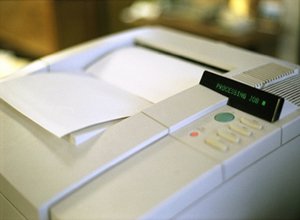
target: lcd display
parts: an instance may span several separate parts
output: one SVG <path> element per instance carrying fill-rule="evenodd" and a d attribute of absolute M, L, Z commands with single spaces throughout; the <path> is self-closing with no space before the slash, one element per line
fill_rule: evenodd
<path fill-rule="evenodd" d="M 284 99 L 278 96 L 255 88 L 228 78 L 212 73 L 208 71 L 205 71 L 200 81 L 200 84 L 209 88 L 229 98 L 228 105 L 253 115 L 271 122 L 278 120 L 281 112 L 284 101 Z"/>

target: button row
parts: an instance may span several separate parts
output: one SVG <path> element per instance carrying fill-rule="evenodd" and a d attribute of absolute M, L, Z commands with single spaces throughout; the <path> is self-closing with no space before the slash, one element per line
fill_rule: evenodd
<path fill-rule="evenodd" d="M 215 149 L 222 152 L 225 152 L 229 150 L 229 146 L 228 142 L 234 144 L 241 142 L 241 138 L 239 135 L 246 137 L 249 137 L 253 135 L 253 131 L 250 129 L 263 130 L 263 125 L 259 122 L 253 119 L 249 119 L 244 117 L 240 117 L 239 122 L 233 122 L 229 123 L 227 128 L 218 129 L 216 133 L 205 138 L 204 140 L 206 144 Z M 231 113 L 226 112 L 224 113 L 218 113 L 214 118 L 216 121 L 226 123 L 234 120 L 235 116 Z M 189 133 L 190 137 L 197 137 L 201 135 L 202 131 L 195 129 Z"/>
<path fill-rule="evenodd" d="M 239 143 L 240 141 L 240 137 L 236 134 L 239 134 L 246 137 L 249 137 L 254 134 L 250 128 L 256 129 L 257 130 L 261 130 L 263 129 L 263 125 L 257 121 L 253 119 L 250 119 L 243 117 L 239 119 L 240 123 L 236 123 L 234 122 L 229 124 L 229 129 L 220 129 L 216 132 L 218 136 L 211 136 L 205 139 L 205 142 L 212 147 L 223 152 L 226 152 L 229 148 L 229 146 L 225 144 L 227 143 L 221 141 L 222 138 L 232 143 Z M 234 116 L 229 113 L 220 113 L 215 116 L 215 120 L 216 120 L 220 122 L 228 122 L 234 119 Z"/>

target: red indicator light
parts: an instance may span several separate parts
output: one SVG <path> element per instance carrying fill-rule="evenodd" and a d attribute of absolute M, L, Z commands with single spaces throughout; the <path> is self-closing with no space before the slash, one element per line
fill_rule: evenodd
<path fill-rule="evenodd" d="M 201 134 L 197 131 L 192 131 L 190 134 L 191 137 L 196 137 L 200 135 Z"/>

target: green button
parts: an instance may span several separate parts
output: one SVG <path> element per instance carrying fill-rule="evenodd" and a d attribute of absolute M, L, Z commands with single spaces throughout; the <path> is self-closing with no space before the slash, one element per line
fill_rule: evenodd
<path fill-rule="evenodd" d="M 216 121 L 221 122 L 228 122 L 232 121 L 235 117 L 232 113 L 224 112 L 223 113 L 219 113 L 214 117 Z"/>

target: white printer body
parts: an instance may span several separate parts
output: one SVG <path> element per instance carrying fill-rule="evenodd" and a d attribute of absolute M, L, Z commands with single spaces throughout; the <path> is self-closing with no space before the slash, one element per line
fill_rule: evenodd
<path fill-rule="evenodd" d="M 118 85 L 132 93 L 131 83 L 142 83 L 145 88 L 150 76 L 143 76 L 143 71 L 151 71 L 159 76 L 166 85 L 158 82 L 149 82 L 149 90 L 157 90 L 159 98 L 149 95 L 149 105 L 137 113 L 112 125 L 100 134 L 77 146 L 52 134 L 2 100 L 0 106 L 0 219 L 26 220 L 123 219 L 241 219 L 296 218 L 300 216 L 299 206 L 300 202 L 300 108 L 299 66 L 277 59 L 244 50 L 219 42 L 209 40 L 161 27 L 147 27 L 128 31 L 92 41 L 37 60 L 15 74 L 13 78 L 19 78 L 24 76 L 60 72 L 74 73 L 102 68 L 105 63 L 117 73 Z M 278 120 L 270 122 L 253 115 L 250 110 L 246 112 L 228 105 L 230 98 L 199 83 L 205 69 L 223 78 L 227 78 L 282 97 L 284 101 Z M 153 52 L 154 64 L 147 60 L 150 66 L 144 66 L 141 60 L 149 57 L 132 57 L 133 63 L 117 65 L 119 61 L 130 62 L 126 54 L 112 55 L 127 48 Z M 130 78 L 131 71 L 140 71 L 141 79 Z M 180 72 L 175 80 L 171 77 L 174 71 Z M 108 57 L 118 60 L 102 62 Z M 270 100 L 263 100 L 259 105 L 264 105 Z M 220 89 L 236 95 L 232 90 Z M 178 84 L 174 90 L 171 84 Z M 135 70 L 135 65 L 142 69 Z M 173 61 L 167 62 L 169 56 Z"/>

